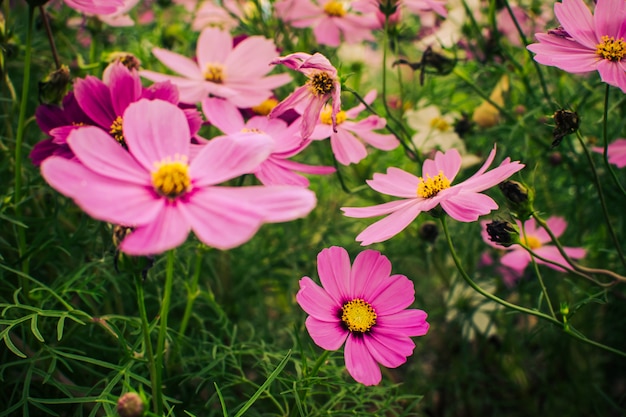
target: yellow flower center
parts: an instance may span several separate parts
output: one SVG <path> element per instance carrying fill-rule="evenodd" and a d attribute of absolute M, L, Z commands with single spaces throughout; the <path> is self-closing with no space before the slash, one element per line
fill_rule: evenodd
<path fill-rule="evenodd" d="M 156 171 L 152 172 L 152 179 L 153 185 L 158 193 L 163 196 L 170 198 L 175 198 L 185 193 L 189 188 L 191 184 L 191 180 L 188 171 L 189 166 L 185 157 L 173 161 L 168 158 L 160 162 L 155 164 Z"/>
<path fill-rule="evenodd" d="M 332 77 L 326 72 L 322 71 L 318 71 L 313 74 L 307 82 L 312 93 L 316 96 L 322 96 L 330 94 L 333 90 L 334 86 L 334 81 Z"/>
<path fill-rule="evenodd" d="M 341 320 L 351 332 L 358 332 L 363 333 L 369 331 L 376 323 L 377 314 L 376 313 L 371 305 L 363 300 L 357 298 L 345 303 L 342 308 Z"/>
<path fill-rule="evenodd" d="M 124 144 L 123 127 L 123 120 L 121 116 L 117 116 L 115 120 L 113 122 L 110 127 L 109 133 L 121 144 Z"/>
<path fill-rule="evenodd" d="M 255 114 L 267 116 L 275 106 L 278 104 L 278 100 L 274 98 L 269 98 L 264 101 L 260 104 L 252 107 L 252 110 Z"/>
<path fill-rule="evenodd" d="M 324 5 L 324 11 L 328 16 L 341 17 L 345 15 L 346 11 L 342 3 L 338 1 L 332 0 L 331 0 Z"/>
<path fill-rule="evenodd" d="M 437 116 L 430 121 L 430 126 L 431 128 L 436 129 L 442 132 L 448 131 L 450 129 L 450 125 L 446 120 L 439 116 Z"/>
<path fill-rule="evenodd" d="M 436 195 L 441 191 L 450 187 L 450 182 L 448 178 L 440 171 L 438 175 L 431 177 L 428 174 L 425 180 L 423 177 L 419 177 L 420 182 L 419 182 L 417 190 L 417 195 L 423 198 L 430 198 Z"/>
<path fill-rule="evenodd" d="M 530 235 L 526 235 L 526 236 L 522 238 L 522 243 L 528 247 L 533 250 L 540 248 L 542 245 L 540 241 L 537 237 Z"/>
<path fill-rule="evenodd" d="M 207 64 L 206 68 L 204 72 L 204 77 L 206 81 L 208 81 L 220 84 L 224 82 L 225 77 L 224 70 L 223 66 L 218 64 Z"/>
<path fill-rule="evenodd" d="M 596 45 L 596 53 L 603 58 L 612 61 L 620 61 L 626 54 L 626 44 L 622 38 L 615 40 L 615 38 L 606 35 L 601 37 L 602 42 Z"/>
<path fill-rule="evenodd" d="M 325 124 L 332 125 L 332 107 L 327 105 L 320 114 L 320 121 Z M 343 111 L 339 111 L 336 116 L 336 120 L 337 126 L 343 122 L 347 119 L 347 114 Z"/>
<path fill-rule="evenodd" d="M 256 128 L 242 128 L 241 131 L 243 133 L 254 133 L 263 134 L 264 132 Z"/>

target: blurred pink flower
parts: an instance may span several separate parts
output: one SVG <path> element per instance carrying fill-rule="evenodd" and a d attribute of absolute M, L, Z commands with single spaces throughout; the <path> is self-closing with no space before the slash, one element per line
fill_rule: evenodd
<path fill-rule="evenodd" d="M 131 17 L 130 17 L 128 13 L 132 9 L 138 4 L 140 0 L 123 0 L 123 4 L 116 9 L 114 13 L 108 14 L 97 14 L 96 17 L 103 22 L 108 25 L 114 27 L 123 27 L 132 26 L 135 24 Z"/>
<path fill-rule="evenodd" d="M 124 6 L 124 0 L 64 0 L 67 6 L 76 10 L 80 12 L 92 14 L 111 14 L 116 12 L 119 8 Z"/>
<path fill-rule="evenodd" d="M 278 17 L 286 23 L 297 28 L 312 28 L 314 36 L 319 44 L 337 47 L 341 44 L 343 38 L 344 43 L 353 44 L 365 41 L 375 41 L 372 30 L 380 27 L 377 17 L 368 7 L 361 8 L 361 2 L 356 2 L 333 0 L 312 1 L 308 0 L 280 0 L 273 4 Z"/>
<path fill-rule="evenodd" d="M 419 15 L 429 11 L 433 11 L 444 18 L 447 17 L 446 1 L 442 0 L 400 0 L 400 4 L 412 13 Z"/>
<path fill-rule="evenodd" d="M 321 250 L 317 258 L 318 273 L 322 286 L 318 286 L 310 277 L 303 277 L 300 281 L 300 289 L 296 296 L 298 303 L 309 316 L 305 323 L 310 336 L 317 345 L 327 350 L 337 350 L 345 343 L 344 355 L 347 371 L 357 381 L 365 385 L 377 385 L 381 380 L 381 372 L 378 364 L 394 369 L 406 362 L 406 358 L 412 354 L 415 344 L 409 337 L 425 335 L 428 331 L 427 315 L 423 310 L 407 309 L 414 301 L 415 288 L 412 282 L 405 275 L 391 275 L 391 262 L 377 251 L 366 250 L 358 254 L 351 267 L 348 251 L 337 246 Z"/>
<path fill-rule="evenodd" d="M 338 112 L 336 118 L 337 122 L 336 131 L 332 130 L 332 108 L 327 104 L 320 115 L 319 121 L 310 138 L 316 140 L 324 139 L 330 137 L 331 147 L 337 161 L 344 165 L 359 162 L 367 156 L 367 149 L 365 144 L 386 151 L 394 149 L 399 145 L 399 141 L 392 134 L 381 134 L 373 131 L 385 127 L 386 119 L 375 115 L 371 115 L 364 119 L 358 121 L 354 120 L 365 109 L 365 105 L 360 104 L 350 109 Z M 363 98 L 368 105 L 373 102 L 376 96 L 376 90 L 372 90 Z"/>
<path fill-rule="evenodd" d="M 626 32 L 626 3 L 622 0 L 598 0 L 593 16 L 583 0 L 564 0 L 554 4 L 554 13 L 563 28 L 545 33 L 537 33 L 536 37 L 539 43 L 531 44 L 527 48 L 536 54 L 534 59 L 541 64 L 557 67 L 565 71 L 573 73 L 583 73 L 597 70 L 603 82 L 618 87 L 626 94 L 626 67 L 622 61 L 626 54 L 626 43 L 624 39 Z"/>
<path fill-rule="evenodd" d="M 181 101 L 194 104 L 211 95 L 224 98 L 240 108 L 257 106 L 272 95 L 272 90 L 289 82 L 291 78 L 288 74 L 266 75 L 272 68 L 268 65 L 278 56 L 274 42 L 261 36 L 251 36 L 238 43 L 236 47 L 233 46 L 233 39 L 230 33 L 216 28 L 206 28 L 201 33 L 198 40 L 196 52 L 198 62 L 173 52 L 158 48 L 153 48 L 153 53 L 164 65 L 183 76 L 168 75 L 146 70 L 140 71 L 140 75 L 153 81 L 163 81 L 168 80 L 178 87 Z"/>
<path fill-rule="evenodd" d="M 431 210 L 440 205 L 447 215 L 461 222 L 477 221 L 478 217 L 498 208 L 494 200 L 481 192 L 501 182 L 525 166 L 517 161 L 511 162 L 508 157 L 497 167 L 486 173 L 494 159 L 496 150 L 495 145 L 483 166 L 471 177 L 461 183 L 450 185 L 461 168 L 461 157 L 457 149 L 450 149 L 445 153 L 437 152 L 433 160 L 429 159 L 423 162 L 422 177 L 418 177 L 401 169 L 393 167 L 389 168 L 386 174 L 377 173 L 367 182 L 370 187 L 381 193 L 404 198 L 371 207 L 345 207 L 341 209 L 347 217 L 364 218 L 390 214 L 387 217 L 372 224 L 357 236 L 356 240 L 366 245 L 387 240 L 402 231 L 422 212 Z"/>
<path fill-rule="evenodd" d="M 547 232 L 542 228 L 537 226 L 534 217 L 524 222 L 524 229 L 522 229 L 522 222 L 515 220 L 520 231 L 520 241 L 531 249 L 539 256 L 566 266 L 567 262 L 559 252 L 557 247 L 551 244 L 551 239 Z M 481 234 L 484 241 L 492 247 L 509 251 L 500 260 L 501 264 L 511 269 L 517 273 L 517 276 L 521 276 L 522 272 L 531 261 L 531 256 L 529 252 L 517 244 L 508 247 L 504 247 L 491 241 L 487 232 L 486 226 L 489 222 L 485 221 L 480 223 L 482 227 Z M 561 236 L 566 229 L 567 223 L 562 217 L 552 216 L 546 222 L 548 226 L 557 238 Z M 579 259 L 584 257 L 586 252 L 583 248 L 564 247 L 566 254 L 573 259 Z M 563 269 L 555 265 L 548 263 L 536 258 L 536 263 L 543 264 L 555 270 L 563 271 Z M 521 230 L 525 230 L 525 235 L 522 235 Z"/>
<path fill-rule="evenodd" d="M 241 133 L 238 138 L 213 138 L 189 163 L 190 131 L 184 112 L 173 104 L 162 100 L 149 101 L 144 99 L 128 106 L 123 116 L 123 129 L 128 151 L 111 140 L 108 133 L 96 127 L 85 127 L 74 131 L 67 140 L 78 161 L 51 156 L 41 164 L 42 176 L 58 191 L 71 198 L 91 216 L 100 220 L 131 227 L 134 231 L 121 242 L 120 250 L 132 255 L 144 255 L 157 254 L 182 244 L 192 229 L 202 243 L 220 249 L 228 249 L 242 244 L 251 239 L 263 222 L 281 222 L 305 216 L 316 204 L 315 194 L 303 187 L 217 187 L 216 185 L 251 171 L 266 158 L 272 145 L 264 136 L 253 133 Z"/>
<path fill-rule="evenodd" d="M 608 158 L 609 162 L 615 165 L 619 168 L 624 168 L 626 165 L 626 139 L 619 138 L 614 141 L 614 142 L 608 145 Z M 601 147 L 594 147 L 593 151 L 600 153 L 604 153 L 604 149 Z"/>
<path fill-rule="evenodd" d="M 341 109 L 341 85 L 335 68 L 325 56 L 319 53 L 311 55 L 306 53 L 295 53 L 273 60 L 270 64 L 282 64 L 307 76 L 308 80 L 305 85 L 299 87 L 289 96 L 277 105 L 269 114 L 270 118 L 278 117 L 288 110 L 293 109 L 302 114 L 301 135 L 303 139 L 307 139 L 311 136 L 319 118 L 324 105 L 332 98 L 332 106 L 331 117 L 333 130 L 336 131 L 337 121 L 336 117 Z"/>
<path fill-rule="evenodd" d="M 311 141 L 303 141 L 299 133 L 300 127 L 298 120 L 289 125 L 282 119 L 270 119 L 264 116 L 254 116 L 246 122 L 237 108 L 225 100 L 216 98 L 208 98 L 202 101 L 202 109 L 208 121 L 227 135 L 231 135 L 241 132 L 254 132 L 265 135 L 271 139 L 273 144 L 271 152 L 267 159 L 255 168 L 253 172 L 258 179 L 265 185 L 294 185 L 308 187 L 309 183 L 307 178 L 294 172 L 295 171 L 312 174 L 332 174 L 336 168 L 327 166 L 311 166 L 287 159 L 299 153 L 309 145 Z"/>

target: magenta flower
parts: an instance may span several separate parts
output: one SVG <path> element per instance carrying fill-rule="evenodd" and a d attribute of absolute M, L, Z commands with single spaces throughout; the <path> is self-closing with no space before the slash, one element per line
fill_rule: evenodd
<path fill-rule="evenodd" d="M 196 48 L 197 62 L 181 55 L 156 47 L 151 51 L 163 64 L 181 76 L 168 75 L 146 70 L 140 72 L 140 75 L 153 81 L 170 81 L 178 87 L 181 101 L 194 104 L 211 95 L 227 99 L 237 107 L 246 108 L 258 105 L 272 95 L 272 90 L 289 82 L 292 78 L 287 74 L 265 76 L 272 68 L 268 65 L 278 56 L 274 42 L 261 36 L 251 36 L 238 43 L 236 47 L 233 46 L 233 39 L 230 33 L 216 28 L 206 28 L 200 34 Z"/>
<path fill-rule="evenodd" d="M 414 301 L 414 284 L 405 275 L 391 275 L 391 262 L 377 251 L 366 250 L 358 254 L 351 267 L 348 251 L 337 246 L 321 250 L 317 258 L 317 268 L 322 287 L 318 286 L 310 277 L 303 277 L 300 281 L 300 289 L 296 296 L 298 303 L 309 316 L 305 322 L 308 332 L 316 344 L 326 350 L 337 350 L 345 343 L 344 351 L 346 368 L 355 380 L 365 385 L 376 385 L 382 380 L 379 364 L 392 369 L 404 364 L 416 345 L 409 337 L 425 335 L 428 331 L 427 315 L 423 310 L 407 309 Z"/>
<path fill-rule="evenodd" d="M 319 53 L 311 55 L 306 53 L 295 53 L 273 60 L 271 64 L 282 64 L 307 76 L 308 80 L 305 85 L 299 87 L 289 96 L 275 107 L 269 116 L 276 118 L 288 110 L 293 109 L 303 116 L 301 127 L 301 134 L 303 139 L 308 139 L 311 135 L 319 118 L 324 105 L 332 98 L 332 106 L 331 117 L 333 130 L 336 130 L 337 122 L 337 115 L 341 109 L 341 85 L 335 68 L 326 57 Z"/>
<path fill-rule="evenodd" d="M 418 177 L 401 169 L 393 167 L 389 168 L 386 174 L 377 173 L 366 183 L 377 192 L 404 198 L 375 206 L 358 208 L 347 207 L 341 208 L 347 217 L 364 218 L 390 214 L 387 217 L 372 224 L 357 236 L 356 240 L 366 245 L 387 240 L 402 231 L 422 212 L 431 210 L 440 205 L 445 213 L 458 221 L 467 222 L 476 221 L 478 217 L 498 208 L 494 200 L 481 192 L 501 182 L 525 166 L 518 161 L 512 162 L 507 157 L 498 167 L 486 172 L 495 157 L 496 150 L 495 145 L 483 166 L 471 177 L 460 183 L 451 185 L 461 166 L 461 157 L 457 149 L 451 149 L 444 153 L 438 151 L 433 159 L 425 160 L 422 169 L 422 177 Z"/>
<path fill-rule="evenodd" d="M 58 191 L 71 198 L 92 217 L 105 221 L 132 227 L 134 231 L 121 242 L 120 250 L 132 255 L 144 255 L 157 254 L 182 244 L 191 230 L 205 244 L 220 249 L 228 249 L 242 244 L 251 238 L 263 222 L 282 222 L 305 216 L 316 204 L 315 194 L 302 187 L 275 186 L 237 187 L 220 187 L 216 185 L 251 171 L 267 157 L 273 144 L 264 136 L 253 133 L 242 133 L 234 138 L 225 137 L 213 139 L 189 162 L 191 132 L 184 111 L 167 101 L 143 99 L 128 106 L 123 116 L 123 131 L 128 151 L 112 141 L 106 132 L 96 127 L 84 127 L 71 133 L 68 142 L 78 161 L 51 156 L 41 164 L 42 176 Z"/>
<path fill-rule="evenodd" d="M 318 44 L 338 47 L 342 40 L 349 45 L 365 41 L 374 41 L 373 30 L 380 27 L 376 14 L 367 7 L 360 8 L 360 2 L 329 0 L 314 1 L 306 0 L 280 0 L 274 4 L 277 16 L 286 23 L 297 28 L 311 28 Z"/>
<path fill-rule="evenodd" d="M 273 142 L 272 151 L 266 160 L 256 167 L 253 173 L 264 185 L 294 185 L 308 187 L 309 183 L 307 178 L 298 174 L 294 171 L 312 174 L 330 174 L 335 172 L 335 168 L 326 166 L 311 166 L 287 159 L 299 153 L 309 145 L 311 141 L 303 141 L 299 133 L 300 127 L 297 121 L 288 126 L 284 120 L 278 119 L 272 119 L 262 116 L 254 116 L 246 122 L 237 108 L 225 100 L 216 98 L 208 98 L 202 101 L 202 109 L 209 122 L 226 134 L 233 135 L 239 132 L 254 132 L 268 136 Z"/>
<path fill-rule="evenodd" d="M 608 158 L 609 162 L 615 165 L 619 168 L 622 168 L 626 166 L 626 139 L 619 138 L 614 141 L 614 142 L 608 145 Z M 594 147 L 593 150 L 599 153 L 604 153 L 604 149 L 600 147 Z"/>
<path fill-rule="evenodd" d="M 537 226 L 534 217 L 524 222 L 524 229 L 522 229 L 522 223 L 516 220 L 520 233 L 520 241 L 534 251 L 537 255 L 549 260 L 567 266 L 567 262 L 560 253 L 557 247 L 551 244 L 551 239 L 547 232 L 542 228 Z M 517 272 L 518 276 L 521 276 L 522 272 L 531 261 L 531 257 L 530 253 L 520 246 L 515 244 L 508 247 L 504 247 L 491 241 L 487 232 L 486 225 L 490 222 L 481 222 L 482 228 L 481 233 L 484 241 L 491 246 L 498 249 L 503 249 L 509 251 L 499 260 L 503 265 Z M 567 223 L 562 217 L 554 216 L 549 218 L 546 222 L 548 226 L 557 238 L 561 236 L 567 227 Z M 573 259 L 579 259 L 584 257 L 586 253 L 584 248 L 564 247 L 566 254 Z M 555 270 L 564 271 L 564 269 L 536 258 L 536 262 L 547 266 Z M 521 230 L 525 230 L 525 235 L 521 234 Z"/>
<path fill-rule="evenodd" d="M 626 67 L 621 59 L 626 55 L 626 43 L 624 39 L 626 32 L 626 3 L 622 0 L 598 0 L 593 16 L 583 0 L 564 0 L 554 4 L 554 12 L 563 29 L 536 34 L 539 43 L 531 44 L 527 48 L 536 54 L 534 59 L 538 62 L 545 65 L 554 66 L 571 73 L 583 73 L 597 70 L 603 82 L 618 87 L 626 93 Z"/>
<path fill-rule="evenodd" d="M 375 115 L 371 115 L 359 121 L 353 120 L 366 108 L 362 103 L 346 111 L 339 111 L 336 116 L 336 131 L 332 127 L 332 108 L 327 104 L 321 113 L 319 121 L 310 138 L 316 140 L 330 137 L 331 147 L 337 161 L 344 165 L 359 162 L 367 156 L 367 149 L 365 144 L 386 151 L 394 149 L 399 145 L 399 141 L 391 134 L 381 134 L 373 131 L 385 127 L 386 123 L 385 119 Z M 376 91 L 372 90 L 363 98 L 368 105 L 373 102 L 376 96 Z"/>

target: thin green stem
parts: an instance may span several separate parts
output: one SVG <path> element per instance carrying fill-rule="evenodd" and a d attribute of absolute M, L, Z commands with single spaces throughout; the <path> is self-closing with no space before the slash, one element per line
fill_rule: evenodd
<path fill-rule="evenodd" d="M 203 248 L 197 248 L 196 253 L 194 271 L 191 282 L 187 288 L 187 300 L 179 331 L 181 339 L 184 335 L 187 327 L 193 310 L 193 305 L 200 293 L 198 289 L 198 285 L 204 251 Z"/>
<path fill-rule="evenodd" d="M 52 32 L 47 14 L 43 6 L 39 6 L 40 15 L 41 15 L 43 23 L 49 42 L 51 50 L 52 55 L 57 69 L 61 69 L 61 65 L 54 39 Z"/>
<path fill-rule="evenodd" d="M 160 416 L 163 415 L 162 377 L 164 365 L 165 341 L 167 333 L 167 321 L 170 307 L 173 282 L 175 254 L 174 249 L 167 252 L 167 261 L 165 274 L 165 283 L 163 292 L 163 296 L 160 313 L 160 317 L 159 330 L 156 348 L 156 387 L 156 414 Z"/>
<path fill-rule="evenodd" d="M 306 385 L 302 391 L 301 397 L 298 392 L 293 393 L 299 397 L 299 403 L 304 404 L 308 391 L 310 385 L 309 381 L 316 376 L 319 370 L 328 357 L 331 352 L 325 349 L 324 351 L 318 358 L 312 367 L 311 367 L 309 372 L 307 372 L 305 382 L 306 380 Z M 295 415 L 296 410 L 298 410 L 297 406 L 292 407 L 291 415 Z"/>
<path fill-rule="evenodd" d="M 623 266 L 626 267 L 626 259 L 622 250 L 620 242 L 613 228 L 600 182 L 592 157 L 581 135 L 580 131 L 575 132 L 579 141 L 584 150 L 586 156 L 591 170 L 594 183 L 598 193 L 598 195 L 609 233 L 610 234 L 618 254 Z"/>
<path fill-rule="evenodd" d="M 484 290 L 474 282 L 464 269 L 454 247 L 446 222 L 445 216 L 440 219 L 451 255 L 459 272 L 465 281 L 475 290 L 484 296 L 499 304 L 517 311 L 523 313 L 535 316 L 543 319 L 561 328 L 567 334 L 578 340 L 621 356 L 626 357 L 626 352 L 621 351 L 594 341 L 587 338 L 583 335 L 572 330 L 571 326 L 567 321 L 567 316 L 563 316 L 563 322 L 546 314 L 511 303 L 500 298 Z"/>
<path fill-rule="evenodd" d="M 624 189 L 610 163 L 608 157 L 608 117 L 609 99 L 610 85 L 606 84 L 604 104 L 603 119 L 603 153 L 604 163 L 607 169 L 610 173 L 614 181 L 622 193 L 622 194 L 626 195 L 626 190 Z"/>
<path fill-rule="evenodd" d="M 546 287 L 541 274 L 539 270 L 538 265 L 534 257 L 531 255 L 531 260 L 537 277 L 541 287 L 548 306 L 550 312 L 552 317 L 556 319 L 556 316 Z M 522 221 L 522 233 L 525 241 L 526 239 L 526 233 L 524 224 Z"/>
<path fill-rule="evenodd" d="M 20 110 L 18 118 L 18 122 L 15 149 L 15 162 L 14 193 L 15 214 L 18 221 L 21 221 L 22 212 L 21 208 L 22 198 L 22 161 L 23 143 L 25 128 L 26 114 L 28 110 L 28 102 L 30 83 L 32 48 L 32 41 L 35 9 L 29 5 L 28 14 L 27 36 L 26 39 L 22 90 L 20 100 Z M 29 262 L 25 254 L 27 249 L 26 240 L 25 227 L 17 226 L 17 235 L 18 251 L 21 261 L 21 270 L 26 276 L 29 272 Z M 26 295 L 28 296 L 28 280 L 22 279 L 22 286 Z"/>
<path fill-rule="evenodd" d="M 156 412 L 158 408 L 156 395 L 157 377 L 157 363 L 156 363 L 151 340 L 149 326 L 145 304 L 145 296 L 143 286 L 143 280 L 141 276 L 136 276 L 135 279 L 137 300 L 138 304 L 142 331 L 144 342 L 145 356 L 148 362 L 150 376 L 153 408 Z"/>

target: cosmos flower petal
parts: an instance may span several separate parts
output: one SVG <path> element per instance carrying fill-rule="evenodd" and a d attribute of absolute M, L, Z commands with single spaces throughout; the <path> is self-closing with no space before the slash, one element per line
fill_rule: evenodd
<path fill-rule="evenodd" d="M 425 311 L 414 309 L 409 309 L 390 315 L 379 315 L 377 318 L 377 323 L 376 332 L 384 331 L 386 333 L 400 333 L 406 336 L 423 336 L 428 332 L 429 326 L 428 322 L 426 321 L 427 315 Z"/>
<path fill-rule="evenodd" d="M 403 275 L 394 275 L 389 279 L 383 280 L 368 296 L 368 300 L 375 308 L 377 314 L 381 316 L 389 315 L 397 313 L 405 309 L 413 303 L 415 291 L 413 282 Z"/>
<path fill-rule="evenodd" d="M 176 247 L 185 242 L 190 230 L 190 226 L 180 214 L 175 204 L 164 204 L 154 221 L 142 226 L 135 228 L 130 234 L 125 237 L 120 245 L 120 249 L 127 254 L 138 256 L 142 256 L 159 254 Z"/>
<path fill-rule="evenodd" d="M 435 155 L 434 161 L 435 163 L 435 170 L 428 172 L 423 170 L 423 176 L 429 175 L 433 177 L 437 175 L 441 172 L 451 181 L 456 177 L 460 169 L 462 160 L 459 151 L 454 148 L 448 150 L 445 154 L 439 151 Z"/>
<path fill-rule="evenodd" d="M 109 87 L 96 77 L 88 76 L 84 79 L 77 79 L 74 84 L 74 93 L 77 101 L 83 111 L 95 122 L 99 125 L 105 128 L 109 128 L 118 115 L 114 114 L 110 91 Z"/>
<path fill-rule="evenodd" d="M 319 346 L 327 350 L 336 350 L 341 347 L 348 336 L 349 332 L 342 327 L 340 321 L 336 320 L 331 323 L 319 320 L 312 316 L 309 316 L 305 322 L 306 328 L 314 342 Z"/>
<path fill-rule="evenodd" d="M 588 48 L 594 48 L 598 40 L 595 33 L 592 14 L 582 0 L 565 0 L 559 4 L 555 4 L 554 11 L 555 15 L 567 33 L 578 42 Z"/>
<path fill-rule="evenodd" d="M 413 203 L 409 200 L 404 207 L 396 210 L 384 218 L 376 222 L 369 226 L 356 237 L 356 241 L 361 242 L 361 245 L 366 246 L 375 243 L 384 241 L 396 235 L 406 228 L 419 214 L 422 210 L 422 205 Z M 350 217 L 356 217 L 351 215 L 344 209 L 344 214 Z"/>
<path fill-rule="evenodd" d="M 153 55 L 166 66 L 173 71 L 187 78 L 195 80 L 205 80 L 200 69 L 196 63 L 192 60 L 179 54 L 160 48 L 153 48 L 152 51 Z M 211 48 L 215 50 L 219 48 Z"/>
<path fill-rule="evenodd" d="M 380 383 L 382 376 L 379 366 L 370 353 L 362 338 L 349 335 L 346 341 L 344 352 L 346 368 L 351 376 L 357 381 L 367 386 L 376 385 Z"/>
<path fill-rule="evenodd" d="M 146 170 L 151 171 L 155 169 L 155 164 L 168 158 L 173 159 L 189 157 L 190 133 L 189 126 L 185 113 L 174 104 L 159 100 L 149 100 L 143 99 L 130 105 L 126 110 L 123 117 L 123 128 L 124 138 L 128 148 L 136 159 L 144 166 Z"/>
<path fill-rule="evenodd" d="M 367 157 L 367 151 L 365 145 L 352 134 L 342 128 L 335 133 L 331 133 L 330 142 L 333 153 L 338 162 L 344 165 L 349 165 L 352 163 L 357 163 Z"/>
<path fill-rule="evenodd" d="M 351 265 L 349 256 L 347 251 L 341 247 L 334 246 L 332 247 L 323 249 L 318 255 L 317 260 L 319 277 L 322 285 L 329 295 L 340 306 L 347 300 L 351 300 L 349 289 L 349 279 L 351 272 Z"/>
<path fill-rule="evenodd" d="M 595 26 L 596 29 L 594 38 L 591 39 L 594 41 L 599 40 L 603 35 L 613 36 L 617 39 L 623 35 L 624 16 L 626 16 L 626 4 L 619 0 L 602 0 L 596 5 L 593 16 L 593 25 L 589 25 L 592 27 Z M 591 47 L 596 46 L 593 43 Z M 585 4 L 580 1 L 581 4 Z M 587 8 L 587 13 L 589 12 Z"/>
<path fill-rule="evenodd" d="M 205 98 L 202 102 L 202 108 L 203 112 L 206 117 L 208 122 L 215 126 L 223 132 L 227 134 L 235 133 L 240 131 L 245 127 L 245 122 L 239 110 L 231 103 L 226 100 L 218 98 Z"/>
<path fill-rule="evenodd" d="M 475 221 L 482 215 L 488 214 L 489 212 L 498 208 L 498 206 L 492 198 L 486 195 L 478 193 L 460 193 L 441 202 L 441 206 L 448 215 L 458 221 L 465 222 L 470 222 Z"/>
<path fill-rule="evenodd" d="M 299 283 L 300 289 L 296 295 L 296 300 L 304 311 L 311 316 L 320 321 L 329 322 L 339 322 L 337 313 L 341 309 L 341 305 L 337 304 L 328 294 L 325 290 L 308 277 L 303 277 Z"/>
<path fill-rule="evenodd" d="M 113 109 L 117 117 L 121 116 L 124 112 L 130 103 L 138 101 L 142 94 L 142 87 L 141 80 L 138 74 L 129 70 L 120 62 L 116 62 L 110 66 L 110 79 L 109 86 Z"/>
<path fill-rule="evenodd" d="M 406 362 L 408 355 L 402 354 L 410 349 L 409 355 L 412 354 L 413 349 L 415 346 L 414 342 L 408 337 L 381 337 L 374 332 L 370 337 L 364 337 L 363 341 L 369 353 L 371 354 L 375 361 L 388 368 L 395 368 Z"/>
<path fill-rule="evenodd" d="M 373 179 L 366 181 L 368 185 L 377 192 L 403 198 L 412 198 L 416 197 L 419 183 L 420 182 L 418 177 L 401 169 L 393 167 L 389 167 L 386 174 L 376 173 L 373 175 Z"/>
<path fill-rule="evenodd" d="M 229 31 L 220 29 L 215 27 L 207 27 L 200 33 L 197 44 L 196 53 L 201 71 L 208 64 L 224 64 L 233 49 L 233 40 Z"/>
<path fill-rule="evenodd" d="M 351 272 L 350 281 L 350 292 L 354 297 L 363 299 L 367 298 L 386 280 L 390 277 L 392 268 L 391 263 L 387 257 L 374 250 L 364 250 L 358 254 L 354 261 Z"/>
<path fill-rule="evenodd" d="M 140 75 L 145 78 L 155 82 L 170 82 L 175 85 L 179 93 L 181 102 L 186 103 L 194 104 L 199 102 L 208 95 L 210 88 L 210 83 L 203 80 L 189 79 L 178 76 L 162 74 L 153 71 L 145 70 L 140 71 Z"/>
<path fill-rule="evenodd" d="M 228 68 L 235 68 L 238 70 L 232 74 L 231 79 L 236 80 L 247 80 L 255 78 L 260 78 L 273 69 L 268 63 L 278 55 L 276 46 L 272 40 L 259 36 L 250 36 L 239 43 L 226 59 L 224 64 Z M 292 78 L 287 75 L 289 81 Z"/>
<path fill-rule="evenodd" d="M 531 260 L 531 255 L 527 251 L 520 247 L 510 251 L 503 256 L 500 261 L 502 264 L 514 270 L 519 271 L 523 271 Z"/>
<path fill-rule="evenodd" d="M 547 226 L 557 238 L 561 236 L 567 228 L 567 224 L 566 220 L 562 217 L 558 216 L 550 216 L 546 221 Z M 529 226 L 531 227 L 535 226 L 535 220 L 536 219 L 532 218 L 525 222 L 525 226 L 526 232 L 538 238 L 541 243 L 547 243 L 552 241 L 548 233 L 542 227 L 538 227 L 534 230 L 530 231 Z"/>

